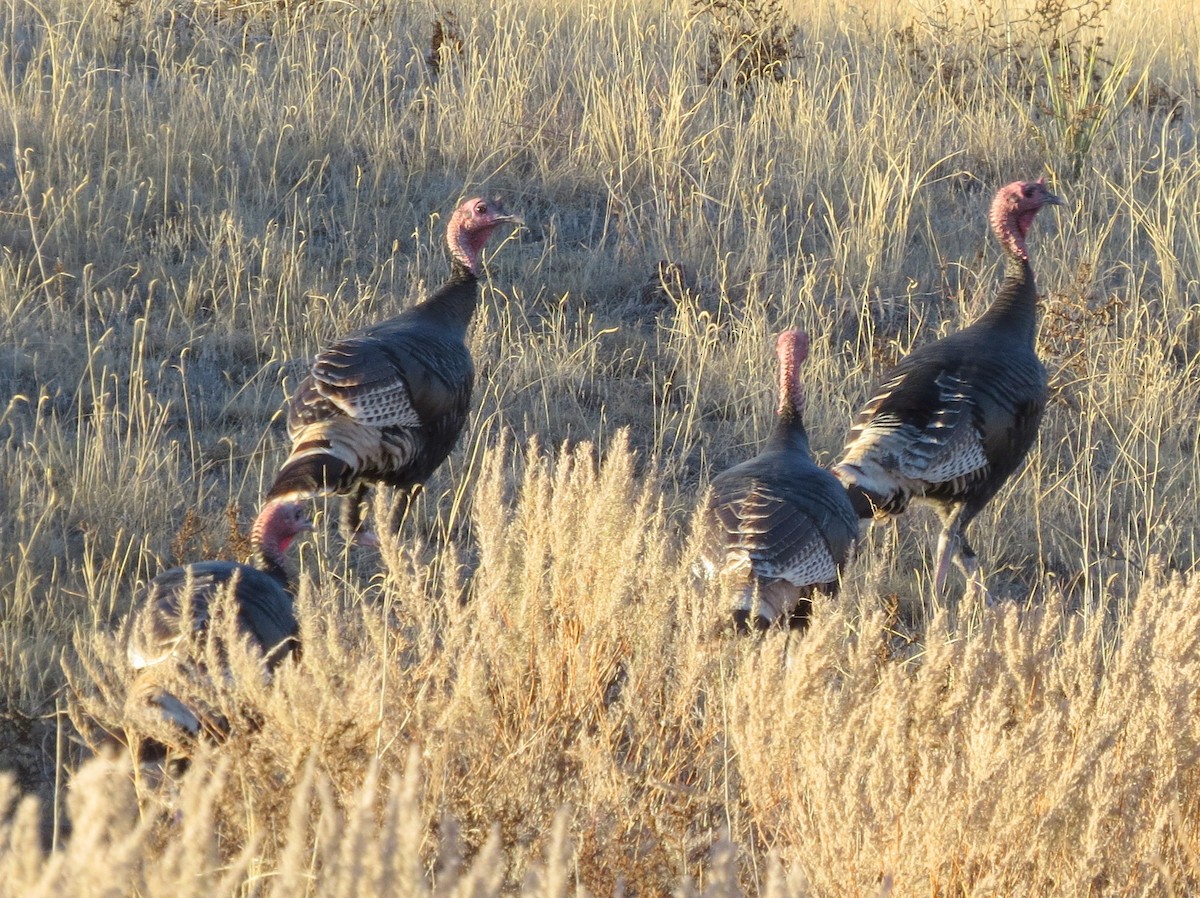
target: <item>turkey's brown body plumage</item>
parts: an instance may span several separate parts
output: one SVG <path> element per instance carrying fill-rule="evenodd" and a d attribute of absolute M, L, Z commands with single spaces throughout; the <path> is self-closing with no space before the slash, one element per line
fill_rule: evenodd
<path fill-rule="evenodd" d="M 390 526 L 398 530 L 410 494 L 441 465 L 456 445 L 468 417 L 476 370 L 465 338 L 478 301 L 480 257 L 484 243 L 498 224 L 517 220 L 497 204 L 474 198 L 459 206 L 446 229 L 453 262 L 450 278 L 426 300 L 394 317 L 342 337 L 321 351 L 289 403 L 288 426 L 292 448 L 267 494 L 269 499 L 338 494 L 348 496 L 342 523 L 347 536 L 372 545 L 375 535 L 360 530 L 359 507 L 371 484 L 382 483 L 402 491 Z"/>
<path fill-rule="evenodd" d="M 302 506 L 285 502 L 271 502 L 260 512 L 251 535 L 255 551 L 249 564 L 229 561 L 201 561 L 170 569 L 153 578 L 136 602 L 128 625 L 127 657 L 134 674 L 125 711 L 137 728 L 164 745 L 180 747 L 203 731 L 219 737 L 227 728 L 227 722 L 199 697 L 198 681 L 213 675 L 205 659 L 220 658 L 223 667 L 229 654 L 226 643 L 211 644 L 226 635 L 210 633 L 215 603 L 225 594 L 231 603 L 236 636 L 260 652 L 267 672 L 299 649 L 299 625 L 294 611 L 293 589 L 284 566 L 286 549 L 297 535 L 313 528 Z"/>
<path fill-rule="evenodd" d="M 334 343 L 318 355 L 309 374 L 299 386 L 289 406 L 288 429 L 293 448 L 268 493 L 268 498 L 303 497 L 327 493 L 350 494 L 361 482 L 382 483 L 405 490 L 421 483 L 443 462 L 455 446 L 468 417 L 476 369 L 464 340 L 479 288 L 473 274 L 458 270 L 451 281 L 424 303 L 393 318 L 360 330 Z"/>
<path fill-rule="evenodd" d="M 145 594 L 137 603 L 138 609 L 127 646 L 127 655 L 134 670 L 148 668 L 186 655 L 192 634 L 203 635 L 209 626 L 212 606 L 221 590 L 229 590 L 235 606 L 238 630 L 261 650 L 270 665 L 295 649 L 299 630 L 293 607 L 292 592 L 283 571 L 224 561 L 206 561 L 175 568 L 158 575 L 148 584 Z"/>

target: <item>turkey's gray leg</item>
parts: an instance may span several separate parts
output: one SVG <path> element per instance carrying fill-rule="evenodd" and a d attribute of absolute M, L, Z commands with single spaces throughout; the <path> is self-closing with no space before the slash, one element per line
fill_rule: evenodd
<path fill-rule="evenodd" d="M 965 576 L 967 582 L 965 597 L 970 598 L 980 597 L 988 606 L 992 604 L 991 597 L 986 586 L 978 558 L 964 539 L 962 550 L 956 560 L 958 566 Z"/>
<path fill-rule="evenodd" d="M 942 590 L 951 559 L 957 560 L 959 533 L 945 526 L 939 536 L 935 565 L 934 593 L 940 594 Z"/>
<path fill-rule="evenodd" d="M 369 485 L 360 482 L 351 494 L 343 498 L 339 525 L 339 529 L 346 541 L 359 546 L 375 548 L 379 546 L 378 536 L 363 524 L 363 508 L 369 494 Z"/>
<path fill-rule="evenodd" d="M 971 595 L 978 591 L 986 598 L 987 594 L 977 555 L 966 538 L 965 529 L 976 511 L 965 504 L 939 508 L 943 523 L 943 529 L 938 541 L 935 581 L 935 592 L 941 592 L 951 561 L 962 571 L 967 582 L 967 594 Z"/>
<path fill-rule="evenodd" d="M 880 589 L 897 553 L 899 538 L 895 517 L 868 522 L 866 535 L 861 538 L 860 545 L 869 540 L 870 546 L 868 550 L 870 560 L 867 577 L 868 585 L 876 591 Z"/>
<path fill-rule="evenodd" d="M 389 517 L 389 530 L 394 535 L 399 533 L 411 509 L 413 501 L 420 489 L 420 485 L 415 485 L 409 488 L 396 490 L 393 499 L 393 503 Z"/>

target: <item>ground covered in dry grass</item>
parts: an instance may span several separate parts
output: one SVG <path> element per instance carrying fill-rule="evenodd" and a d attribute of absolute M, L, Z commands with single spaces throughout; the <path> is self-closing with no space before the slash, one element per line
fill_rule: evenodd
<path fill-rule="evenodd" d="M 1200 888 L 1200 590 L 1195 499 L 1200 493 L 1200 167 L 1196 128 L 1198 24 L 1186 3 L 1041 2 L 1000 12 L 984 5 L 625 2 L 587 6 L 518 0 L 447 4 L 138 0 L 22 0 L 0 8 L 0 767 L 0 893 L 173 895 L 595 894 L 1186 895 Z M 443 218 L 463 195 L 502 194 L 527 227 L 493 246 L 472 340 L 480 374 L 470 432 L 382 552 L 348 550 L 324 522 L 300 552 L 303 657 L 266 686 L 246 671 L 208 696 L 235 724 L 230 742 L 202 749 L 186 773 L 166 779 L 131 769 L 126 751 L 91 752 L 103 728 L 118 729 L 127 684 L 119 633 L 137 582 L 178 561 L 238 555 L 251 513 L 285 452 L 281 402 L 321 340 L 409 305 L 444 277 Z M 1052 401 L 1030 462 L 973 527 L 997 605 L 966 606 L 929 588 L 934 522 L 922 511 L 867 536 L 838 600 L 819 602 L 808 634 L 739 642 L 721 632 L 722 598 L 694 578 L 693 511 L 711 475 L 754 451 L 773 410 L 772 334 L 794 325 L 812 332 L 808 425 L 819 461 L 830 462 L 874 378 L 911 347 L 968 323 L 984 308 L 1000 274 L 984 211 L 1000 183 L 1043 174 L 1070 206 L 1038 217 L 1030 242 L 1044 300 L 1039 350 L 1051 373 Z"/>

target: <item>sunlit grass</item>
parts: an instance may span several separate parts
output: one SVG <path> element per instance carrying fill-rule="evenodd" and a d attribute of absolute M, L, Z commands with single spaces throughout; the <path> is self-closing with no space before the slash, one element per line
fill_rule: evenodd
<path fill-rule="evenodd" d="M 128 882 L 129 894 L 387 894 L 395 886 L 492 894 L 534 876 L 543 894 L 667 891 L 692 876 L 720 895 L 788 887 L 790 894 L 1184 894 L 1196 888 L 1196 591 L 1187 580 L 1200 556 L 1193 505 L 1200 485 L 1200 173 L 1195 134 L 1197 22 L 1178 10 L 1118 4 L 1058 49 L 1030 44 L 1022 7 L 990 26 L 979 5 L 783 5 L 796 28 L 792 54 L 762 78 L 704 83 L 713 16 L 694 3 L 408 5 L 147 0 L 11 0 L 0 9 L 0 571 L 0 763 L 49 810 L 20 806 L 0 835 L 1 892 L 78 893 L 81 882 Z M 282 401 L 321 341 L 410 305 L 445 277 L 444 218 L 460 197 L 501 193 L 527 226 L 493 247 L 471 339 L 479 373 L 470 428 L 382 556 L 347 550 L 326 526 L 300 549 L 305 656 L 270 688 L 246 681 L 219 700 L 248 707 L 261 725 L 208 752 L 173 793 L 106 761 L 90 765 L 64 710 L 116 728 L 127 682 L 115 633 L 139 582 L 174 563 L 234 552 L 227 508 L 246 524 L 284 454 Z M 692 580 L 689 534 L 697 500 L 712 474 L 752 453 L 770 427 L 773 334 L 795 325 L 811 331 L 807 422 L 817 460 L 830 463 L 873 380 L 909 349 L 974 320 L 993 295 L 1002 266 L 984 214 L 998 185 L 1044 174 L 1069 206 L 1040 216 L 1029 239 L 1043 302 L 1039 350 L 1051 373 L 1052 399 L 1030 462 L 972 527 L 999 608 L 979 609 L 929 592 L 933 520 L 920 510 L 866 538 L 837 602 L 820 603 L 809 635 L 746 645 L 719 638 L 720 600 Z M 435 69 L 427 60 L 435 15 L 447 36 Z"/>

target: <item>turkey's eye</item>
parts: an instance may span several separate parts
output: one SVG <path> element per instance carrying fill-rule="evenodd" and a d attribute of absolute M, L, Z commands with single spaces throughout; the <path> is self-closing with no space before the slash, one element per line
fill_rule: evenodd
<path fill-rule="evenodd" d="M 487 213 L 488 209 L 486 202 L 479 202 L 475 208 L 475 214 L 479 215 L 483 215 Z"/>
<path fill-rule="evenodd" d="M 1025 185 L 1023 188 L 1023 193 L 1026 198 L 1028 198 L 1032 196 L 1036 188 L 1032 185 Z"/>

